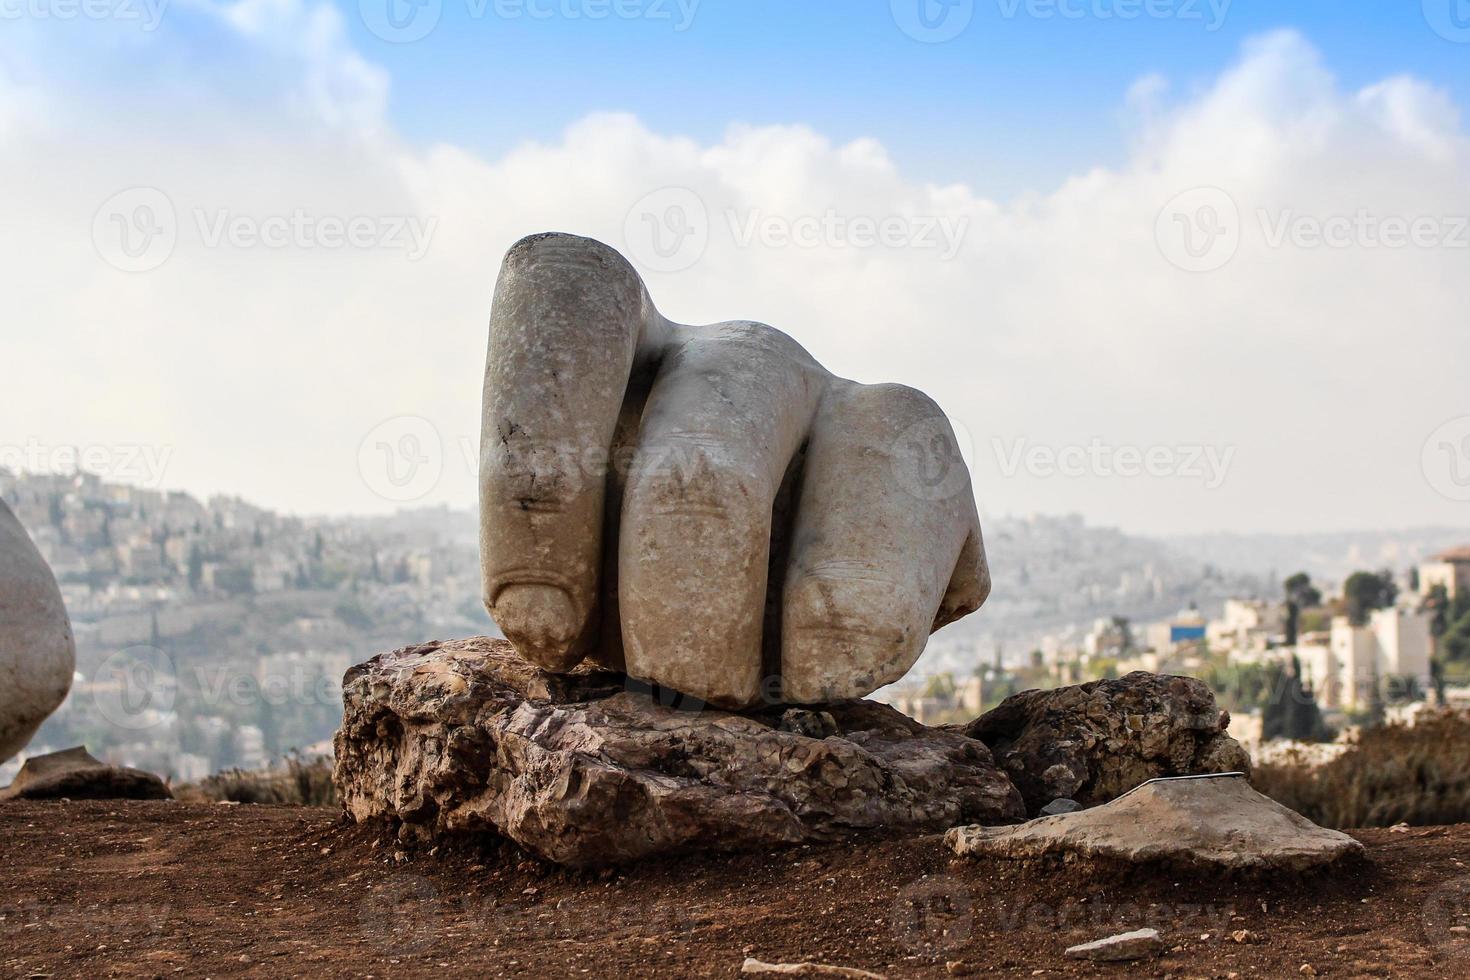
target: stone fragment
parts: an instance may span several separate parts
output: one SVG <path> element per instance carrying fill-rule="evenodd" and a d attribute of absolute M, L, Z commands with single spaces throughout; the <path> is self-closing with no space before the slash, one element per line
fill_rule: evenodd
<path fill-rule="evenodd" d="M 70 689 L 75 669 L 75 646 L 71 627 L 53 573 L 5 501 L 0 500 L 0 693 L 0 762 L 10 759 L 24 747 L 45 719 L 61 704 Z"/>
<path fill-rule="evenodd" d="M 1021 792 L 1029 813 L 1036 814 L 1053 799 L 1069 798 L 1086 807 L 1108 802 L 1147 780 L 1160 777 L 1249 770 L 1249 754 L 1226 732 L 1230 714 L 1219 708 L 1210 689 L 1198 679 L 1138 671 L 1119 678 L 1044 691 L 1034 690 L 1016 694 L 963 728 L 964 733 L 985 742 Z"/>
<path fill-rule="evenodd" d="M 1145 928 L 1069 947 L 1065 952 L 1066 958 L 1105 962 L 1131 961 L 1157 955 L 1163 951 L 1164 944 L 1157 929 Z"/>
<path fill-rule="evenodd" d="M 1136 864 L 1159 864 L 1173 867 L 1235 871 L 1306 871 L 1362 853 L 1362 845 L 1348 835 L 1322 828 L 1252 789 L 1244 776 L 1163 779 L 1152 781 L 1106 805 L 1064 815 L 1040 818 L 1014 828 L 957 827 L 947 832 L 946 843 L 960 856 L 1031 860 L 1052 857 L 1073 857 Z"/>
<path fill-rule="evenodd" d="M 777 975 L 807 977 L 817 976 L 828 977 L 843 977 L 855 980 L 887 980 L 884 975 L 858 969 L 811 962 L 781 963 L 767 963 L 748 956 L 742 964 L 741 974 Z"/>
<path fill-rule="evenodd" d="M 1057 815 L 1074 812 L 1081 809 L 1081 805 L 1074 800 L 1067 798 L 1059 798 L 1054 800 L 1041 809 L 1040 814 L 1044 816 Z"/>
<path fill-rule="evenodd" d="M 111 799 L 164 800 L 173 798 L 168 786 L 156 775 L 136 769 L 110 766 L 92 756 L 81 746 L 27 759 L 10 786 L 0 790 L 0 799 Z"/>
<path fill-rule="evenodd" d="M 578 866 L 611 864 L 678 852 L 756 848 L 845 838 L 854 834 L 933 833 L 959 823 L 1013 822 L 1024 817 L 1021 799 L 983 744 L 952 730 L 926 728 L 885 705 L 866 701 L 835 702 L 818 714 L 830 719 L 833 733 L 821 738 L 783 729 L 782 710 L 747 716 L 719 710 L 678 711 L 625 686 L 623 675 L 584 667 L 565 675 L 543 673 L 522 660 L 505 640 L 477 639 L 431 643 L 384 654 L 350 670 L 344 681 L 344 721 L 336 739 L 335 781 L 348 814 L 357 821 L 388 818 L 410 837 L 496 830 L 547 860 Z"/>

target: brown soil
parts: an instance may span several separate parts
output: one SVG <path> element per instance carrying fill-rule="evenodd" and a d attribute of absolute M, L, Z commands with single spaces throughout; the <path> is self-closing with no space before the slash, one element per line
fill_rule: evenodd
<path fill-rule="evenodd" d="M 356 976 L 735 977 L 746 955 L 769 961 L 815 960 L 904 977 L 992 974 L 1018 976 L 1295 977 L 1309 964 L 1319 977 L 1468 977 L 1470 965 L 1470 825 L 1360 832 L 1369 860 L 1331 878 L 1272 882 L 1205 879 L 1179 874 L 1086 874 L 1076 869 L 1048 871 L 952 860 L 935 837 L 644 865 L 615 873 L 573 873 L 533 863 L 509 846 L 410 856 L 368 828 L 343 826 L 333 810 L 168 802 L 60 802 L 0 803 L 0 969 L 14 976 Z M 1064 959 L 1065 946 L 1144 926 L 1159 927 L 1174 951 L 1143 964 L 1093 965 Z"/>

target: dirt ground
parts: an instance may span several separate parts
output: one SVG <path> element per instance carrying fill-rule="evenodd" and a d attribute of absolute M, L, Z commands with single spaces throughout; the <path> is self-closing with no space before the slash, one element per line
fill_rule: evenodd
<path fill-rule="evenodd" d="M 1323 977 L 1470 977 L 1470 825 L 1360 832 L 1369 860 L 1332 879 L 1263 883 L 1158 875 L 1086 874 L 1076 869 L 1045 871 L 953 860 L 937 838 L 807 848 L 757 855 L 667 861 L 609 873 L 574 873 L 537 864 L 509 845 L 410 855 L 370 828 L 343 826 L 334 810 L 206 804 L 62 801 L 0 803 L 0 969 L 12 976 L 334 976 L 735 977 L 747 955 L 767 961 L 815 960 L 899 977 L 1010 976 L 1296 977 L 1310 970 Z M 1173 951 L 1145 963 L 1104 966 L 1069 961 L 1061 954 L 1068 945 L 1143 926 L 1159 927 Z"/>

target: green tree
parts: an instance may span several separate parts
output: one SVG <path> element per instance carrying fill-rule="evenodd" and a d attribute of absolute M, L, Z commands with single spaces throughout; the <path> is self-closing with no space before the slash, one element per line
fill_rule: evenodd
<path fill-rule="evenodd" d="M 1285 599 L 1286 621 L 1286 645 L 1295 646 L 1298 640 L 1302 610 L 1320 606 L 1322 599 L 1321 593 L 1311 582 L 1309 575 L 1305 572 L 1299 572 L 1287 578 L 1283 585 Z"/>
<path fill-rule="evenodd" d="M 1344 599 L 1348 618 L 1354 626 L 1366 625 L 1371 611 L 1392 606 L 1397 596 L 1398 589 L 1391 572 L 1386 570 L 1379 572 L 1354 572 L 1344 585 Z"/>

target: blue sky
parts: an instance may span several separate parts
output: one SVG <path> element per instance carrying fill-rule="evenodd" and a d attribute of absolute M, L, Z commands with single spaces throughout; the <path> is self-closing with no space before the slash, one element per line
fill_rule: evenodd
<path fill-rule="evenodd" d="M 1162 0 L 1169 17 L 1102 18 L 1093 13 L 1126 10 L 1128 0 L 1063 0 L 1062 7 L 1020 0 L 976 0 L 970 24 L 950 42 L 920 43 L 899 30 L 887 0 L 701 0 L 683 32 L 675 1 L 642 0 L 649 18 L 599 20 L 494 15 L 494 0 L 443 0 L 438 25 L 424 40 L 405 44 L 386 43 L 366 28 L 353 3 L 344 7 L 355 46 L 394 77 L 388 111 L 401 131 L 417 139 L 451 141 L 495 156 L 525 138 L 549 139 L 592 109 L 633 111 L 654 129 L 713 141 L 729 123 L 807 123 L 839 142 L 868 135 L 884 143 L 905 172 L 923 180 L 964 182 L 994 197 L 1046 191 L 1084 164 L 1115 164 L 1126 155 L 1125 93 L 1138 78 L 1155 72 L 1169 79 L 1173 98 L 1187 97 L 1235 59 L 1245 39 L 1283 26 L 1297 29 L 1322 52 L 1324 61 L 1349 89 L 1408 72 L 1453 94 L 1458 104 L 1470 103 L 1470 49 L 1433 34 L 1419 0 L 1215 0 Z M 544 0 L 551 10 L 579 0 Z"/>

